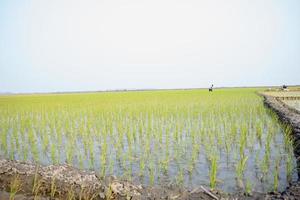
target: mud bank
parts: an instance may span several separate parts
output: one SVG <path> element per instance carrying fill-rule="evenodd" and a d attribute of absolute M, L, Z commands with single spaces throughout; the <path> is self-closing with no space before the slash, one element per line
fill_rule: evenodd
<path fill-rule="evenodd" d="M 253 196 L 257 199 L 263 199 L 263 194 L 255 194 L 251 197 L 240 194 L 228 195 L 217 190 L 212 191 L 202 186 L 191 191 L 186 190 L 182 188 L 169 186 L 163 187 L 157 186 L 149 187 L 145 187 L 141 185 L 135 185 L 127 181 L 118 180 L 114 177 L 99 178 L 96 172 L 80 170 L 67 165 L 38 166 L 33 164 L 1 159 L 0 162 L 0 199 L 8 199 L 12 192 L 13 183 L 20 183 L 14 189 L 16 193 L 15 199 L 101 199 L 241 199 L 252 199 Z"/>
<path fill-rule="evenodd" d="M 201 186 L 192 190 L 188 190 L 174 186 L 161 186 L 145 187 L 141 185 L 135 185 L 128 181 L 119 180 L 114 177 L 100 178 L 95 172 L 80 170 L 67 165 L 38 166 L 33 164 L 3 159 L 0 159 L 0 200 L 9 199 L 15 191 L 14 199 L 18 200 L 29 199 L 41 199 L 45 200 L 56 199 L 92 199 L 96 200 L 101 199 L 133 199 L 192 199 L 190 200 L 207 199 L 223 200 L 244 199 L 300 199 L 300 184 L 295 184 L 282 193 L 271 193 L 265 194 L 253 192 L 250 196 L 243 193 L 227 194 L 220 191 L 214 190 Z"/>

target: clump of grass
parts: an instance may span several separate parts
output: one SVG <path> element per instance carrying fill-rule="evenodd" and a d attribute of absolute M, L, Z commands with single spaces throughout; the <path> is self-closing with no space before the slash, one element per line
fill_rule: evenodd
<path fill-rule="evenodd" d="M 22 183 L 20 178 L 19 175 L 15 175 L 11 181 L 10 186 L 10 194 L 9 198 L 10 200 L 14 200 L 15 199 L 15 195 L 20 191 L 21 191 Z"/>
<path fill-rule="evenodd" d="M 51 181 L 50 195 L 52 199 L 53 198 L 54 198 L 57 191 L 57 188 L 55 184 L 55 176 L 54 176 Z"/>
<path fill-rule="evenodd" d="M 38 189 L 38 171 L 39 167 L 40 166 L 36 165 L 34 177 L 32 191 L 33 195 L 34 194 L 38 193 L 36 192 Z"/>
<path fill-rule="evenodd" d="M 67 194 L 67 200 L 74 200 L 75 198 L 75 196 L 74 185 L 73 185 L 68 189 Z"/>

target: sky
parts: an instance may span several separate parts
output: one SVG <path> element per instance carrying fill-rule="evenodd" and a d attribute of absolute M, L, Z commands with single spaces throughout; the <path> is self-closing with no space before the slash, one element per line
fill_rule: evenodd
<path fill-rule="evenodd" d="M 263 86 L 289 84 L 300 84 L 300 0 L 146 0 L 87 0 L 83 1 L 71 0 L 0 0 L 0 92 L 39 92 L 82 91 L 128 89 L 191 88 L 208 87 L 212 84 L 218 87 L 245 86 Z"/>

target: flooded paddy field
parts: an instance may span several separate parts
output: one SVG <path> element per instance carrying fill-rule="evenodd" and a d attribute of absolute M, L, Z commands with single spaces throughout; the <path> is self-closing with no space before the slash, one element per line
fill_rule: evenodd
<path fill-rule="evenodd" d="M 174 184 L 188 188 L 195 188 L 201 185 L 222 190 L 230 193 L 242 190 L 263 192 L 274 191 L 283 191 L 292 180 L 297 180 L 296 161 L 293 151 L 293 142 L 289 127 L 281 125 L 273 112 L 264 107 L 262 98 L 255 93 L 256 89 L 223 89 L 210 93 L 205 90 L 186 90 L 123 92 L 111 92 L 79 94 L 16 95 L 6 96 L 0 96 L 0 156 L 11 159 L 37 163 L 45 165 L 66 163 L 77 168 L 96 171 L 101 176 L 113 175 L 145 185 L 161 185 Z"/>

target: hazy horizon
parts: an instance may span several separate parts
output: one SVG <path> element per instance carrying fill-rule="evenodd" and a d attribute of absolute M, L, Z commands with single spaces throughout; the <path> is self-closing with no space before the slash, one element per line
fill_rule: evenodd
<path fill-rule="evenodd" d="M 288 85 L 299 85 L 300 63 L 300 1 L 294 0 L 278 1 L 280 0 L 248 1 L 229 0 L 225 2 L 213 0 L 204 0 L 200 1 L 192 0 L 181 1 L 177 0 L 153 1 L 132 0 L 126 1 L 75 1 L 63 0 L 43 1 L 33 0 L 25 1 L 5 0 L 0 2 L 0 93 L 10 92 L 15 93 L 93 91 L 132 89 L 163 89 L 206 88 L 213 84 L 217 87 L 268 86 L 287 84 Z"/>

